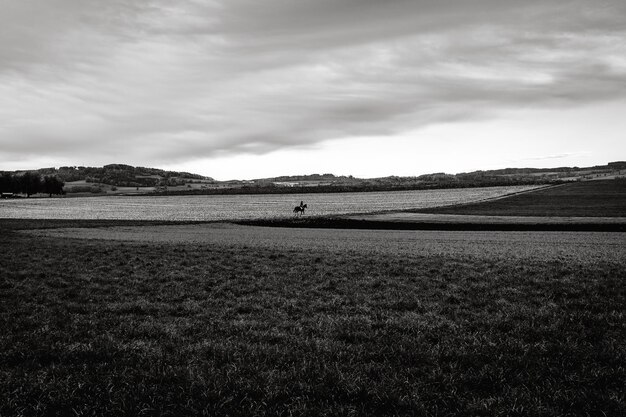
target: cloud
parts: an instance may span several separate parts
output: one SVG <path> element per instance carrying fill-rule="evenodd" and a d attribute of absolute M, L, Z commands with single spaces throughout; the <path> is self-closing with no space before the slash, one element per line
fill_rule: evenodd
<path fill-rule="evenodd" d="M 590 0 L 546 1 L 481 0 L 460 2 L 443 0 L 347 0 L 267 1 L 240 0 L 167 2 L 163 1 L 27 0 L 1 3 L 0 24 L 0 163 L 30 155 L 73 155 L 76 160 L 119 160 L 120 152 L 138 164 L 168 163 L 231 153 L 265 153 L 291 147 L 313 147 L 322 141 L 359 136 L 392 135 L 435 124 L 489 117 L 507 108 L 571 106 L 626 97 L 626 70 L 626 3 L 620 0 L 596 2 Z"/>

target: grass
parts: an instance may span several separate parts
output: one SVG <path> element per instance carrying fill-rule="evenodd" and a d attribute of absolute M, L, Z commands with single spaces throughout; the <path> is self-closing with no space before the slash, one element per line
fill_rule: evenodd
<path fill-rule="evenodd" d="M 626 180 L 621 179 L 601 180 L 578 182 L 515 195 L 497 200 L 461 205 L 415 210 L 415 212 L 421 212 L 447 214 L 495 215 L 510 216 L 565 216 L 626 217 Z"/>
<path fill-rule="evenodd" d="M 38 223 L 0 221 L 0 416 L 99 415 L 106 416 L 285 415 L 451 415 L 500 416 L 625 415 L 626 409 L 623 386 L 626 379 L 625 262 L 537 260 L 481 259 L 469 256 L 371 256 L 365 252 L 332 249 L 307 251 L 254 247 L 250 245 L 196 245 L 43 238 L 16 233 L 14 229 L 33 227 Z M 49 227 L 63 223 L 43 222 Z"/>
<path fill-rule="evenodd" d="M 443 222 L 429 219 L 394 219 L 396 213 L 390 212 L 388 221 L 384 217 L 372 219 L 369 215 L 355 215 L 356 219 L 342 216 L 332 217 L 313 217 L 301 218 L 240 220 L 235 223 L 243 225 L 293 228 L 334 229 L 398 230 L 466 231 L 536 231 L 559 232 L 626 232 L 626 222 L 612 222 L 584 221 L 580 222 L 554 221 L 531 223 L 521 222 L 511 215 L 509 222 L 474 221 L 470 219 L 456 219 Z M 450 211 L 445 214 L 455 214 Z"/>

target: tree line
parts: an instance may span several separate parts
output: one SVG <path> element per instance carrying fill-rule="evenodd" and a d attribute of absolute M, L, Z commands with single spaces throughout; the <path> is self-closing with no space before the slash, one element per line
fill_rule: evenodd
<path fill-rule="evenodd" d="M 25 194 L 29 197 L 34 194 L 41 193 L 47 194 L 51 197 L 53 195 L 60 195 L 65 193 L 63 189 L 65 183 L 56 176 L 52 175 L 46 176 L 42 176 L 37 173 L 31 172 L 27 172 L 19 174 L 14 174 L 5 172 L 0 175 L 0 193 Z"/>

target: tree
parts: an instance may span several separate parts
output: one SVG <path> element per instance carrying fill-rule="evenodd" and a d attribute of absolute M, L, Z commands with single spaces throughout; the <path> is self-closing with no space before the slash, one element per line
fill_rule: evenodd
<path fill-rule="evenodd" d="M 41 178 L 38 174 L 30 172 L 25 172 L 19 179 L 20 187 L 20 191 L 24 193 L 29 197 L 33 194 L 38 193 L 41 189 Z"/>
<path fill-rule="evenodd" d="M 17 188 L 15 178 L 16 177 L 8 172 L 4 172 L 0 177 L 0 193 L 14 193 L 20 190 Z"/>
<path fill-rule="evenodd" d="M 64 182 L 55 176 L 45 176 L 43 180 L 43 191 L 49 195 L 50 198 L 53 194 L 58 195 L 63 194 L 63 190 Z"/>

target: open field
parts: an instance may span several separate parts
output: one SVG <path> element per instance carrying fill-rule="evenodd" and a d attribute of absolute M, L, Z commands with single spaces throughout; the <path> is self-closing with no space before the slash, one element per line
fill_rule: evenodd
<path fill-rule="evenodd" d="M 236 225 L 225 223 L 200 223 L 200 224 L 117 226 L 103 228 L 83 227 L 71 227 L 37 230 L 27 232 L 39 237 L 55 237 L 61 239 L 73 239 L 119 241 L 130 243 L 153 243 L 181 245 L 213 245 L 268 249 L 286 251 L 335 251 L 339 253 L 360 253 L 366 256 L 386 257 L 391 256 L 438 256 L 490 260 L 501 259 L 533 259 L 580 263 L 601 261 L 618 262 L 626 257 L 626 233 L 576 232 L 556 232 L 552 233 L 534 232 L 463 231 L 334 229 L 326 228 L 274 228 Z"/>
<path fill-rule="evenodd" d="M 108 196 L 84 198 L 25 198 L 9 200 L 0 200 L 0 218 L 29 219 L 49 219 L 90 220 L 99 219 L 122 220 L 197 221 L 293 218 L 293 209 L 302 199 L 308 203 L 307 216 L 326 216 L 353 213 L 363 213 L 387 210 L 400 210 L 430 207 L 449 204 L 477 201 L 526 190 L 537 188 L 537 186 L 504 186 L 494 187 L 459 189 L 346 193 L 320 193 L 302 196 L 271 194 L 238 195 L 134 196 Z"/>
<path fill-rule="evenodd" d="M 442 207 L 414 210 L 418 212 L 445 214 L 483 215 L 492 216 L 521 216 L 594 217 L 626 217 L 626 180 L 621 179 L 601 180 L 579 182 L 548 188 L 490 201 Z"/>
<path fill-rule="evenodd" d="M 357 214 L 338 216 L 314 216 L 302 218 L 247 220 L 236 222 L 243 225 L 296 228 L 318 228 L 384 230 L 489 231 L 547 231 L 570 232 L 626 232 L 626 217 L 548 217 L 526 216 L 489 216 L 465 214 L 444 214 L 389 211 L 381 213 L 369 214 Z"/>
<path fill-rule="evenodd" d="M 291 227 L 337 227 L 358 229 L 443 230 L 494 231 L 607 231 L 626 232 L 626 180 L 598 180 L 553 186 L 534 190 L 524 190 L 515 194 L 497 197 L 478 202 L 450 205 L 437 207 L 331 217 L 282 221 L 266 221 L 246 222 L 252 224 Z"/>
<path fill-rule="evenodd" d="M 551 225 L 563 225 L 564 227 L 580 225 L 615 225 L 622 224 L 626 225 L 626 217 L 576 217 L 554 216 L 547 217 L 529 216 L 505 216 L 462 214 L 445 214 L 400 212 L 390 213 L 357 215 L 343 216 L 347 219 L 356 219 L 372 221 L 419 222 L 441 224 L 472 224 L 495 225 L 509 224 L 546 226 Z"/>
<path fill-rule="evenodd" d="M 625 415 L 626 352 L 626 257 L 623 233 L 377 231 L 249 227 L 224 224 L 132 225 L 121 222 L 77 222 L 74 231 L 70 222 L 0 220 L 0 415 L 172 415 L 487 415 L 492 416 Z M 18 232 L 21 228 L 46 228 L 46 231 Z"/>

